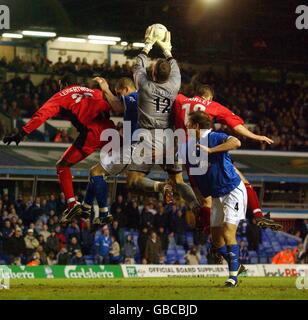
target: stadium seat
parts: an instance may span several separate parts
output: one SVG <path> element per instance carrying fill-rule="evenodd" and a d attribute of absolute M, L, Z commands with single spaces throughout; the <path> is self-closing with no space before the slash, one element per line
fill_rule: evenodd
<path fill-rule="evenodd" d="M 201 247 L 200 250 L 200 254 L 206 256 L 207 256 L 208 252 L 207 248 L 205 247 Z"/>
<path fill-rule="evenodd" d="M 274 252 L 272 251 L 267 251 L 266 254 L 267 257 L 273 257 L 274 256 Z"/>
<path fill-rule="evenodd" d="M 263 229 L 263 233 L 265 233 L 269 235 L 272 235 L 274 232 L 269 228 L 265 228 L 267 229 Z"/>
<path fill-rule="evenodd" d="M 206 258 L 204 257 L 206 256 L 201 256 L 200 263 L 201 264 L 207 264 L 208 262 Z"/>
<path fill-rule="evenodd" d="M 271 243 L 270 243 L 266 241 L 267 242 L 263 242 L 264 249 L 265 248 L 271 248 L 272 247 Z"/>
<path fill-rule="evenodd" d="M 167 255 L 166 257 L 167 261 L 176 261 L 177 260 L 177 256 L 175 255 Z"/>
<path fill-rule="evenodd" d="M 173 249 L 168 249 L 167 251 L 167 255 L 176 255 L 176 251 Z"/>
<path fill-rule="evenodd" d="M 133 241 L 136 246 L 138 246 L 138 235 L 133 235 Z"/>
<path fill-rule="evenodd" d="M 189 236 L 191 235 L 187 236 L 186 237 L 186 241 L 189 247 L 192 247 L 194 245 L 194 241 L 193 236 Z"/>
<path fill-rule="evenodd" d="M 166 257 L 166 264 L 174 264 L 176 260 L 174 259 L 172 259 L 168 257 Z"/>
<path fill-rule="evenodd" d="M 251 257 L 250 260 L 251 264 L 258 264 L 258 258 L 256 257 Z"/>
<path fill-rule="evenodd" d="M 193 237 L 193 232 L 189 231 L 188 230 L 185 234 L 186 237 Z"/>
<path fill-rule="evenodd" d="M 187 252 L 183 249 L 181 250 L 176 250 L 177 255 L 180 256 L 184 256 L 186 253 Z"/>
<path fill-rule="evenodd" d="M 172 242 L 170 242 L 168 246 L 168 250 L 171 249 L 172 250 L 176 250 L 176 245 Z"/>
<path fill-rule="evenodd" d="M 174 250 L 171 249 L 167 250 L 167 255 L 177 255 L 177 252 Z"/>
<path fill-rule="evenodd" d="M 259 263 L 266 264 L 268 263 L 268 261 L 267 257 L 260 257 L 259 262 Z"/>
<path fill-rule="evenodd" d="M 131 232 L 127 230 L 124 230 L 124 236 L 127 237 L 127 235 L 131 234 Z"/>
<path fill-rule="evenodd" d="M 184 255 L 179 256 L 178 254 L 176 257 L 176 260 L 180 262 L 180 261 L 184 260 L 185 261 L 185 258 Z M 184 265 L 185 263 L 184 261 Z M 181 262 L 180 264 L 182 264 Z"/>
<path fill-rule="evenodd" d="M 256 251 L 249 251 L 249 256 L 252 257 L 257 257 L 258 255 Z"/>

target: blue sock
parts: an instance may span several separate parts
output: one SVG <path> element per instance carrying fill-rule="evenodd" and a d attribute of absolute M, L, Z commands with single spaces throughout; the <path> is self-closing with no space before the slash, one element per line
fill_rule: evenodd
<path fill-rule="evenodd" d="M 229 271 L 229 278 L 233 279 L 233 280 L 237 281 L 237 273 L 240 265 L 239 260 L 239 245 L 237 244 L 235 245 L 233 245 L 227 246 L 228 261 Z"/>
<path fill-rule="evenodd" d="M 93 183 L 91 177 L 90 180 L 88 183 L 85 197 L 84 202 L 86 204 L 92 207 L 94 201 L 95 195 L 95 185 Z"/>
<path fill-rule="evenodd" d="M 227 248 L 225 244 L 224 246 L 217 249 L 217 253 L 219 253 L 222 257 L 223 255 L 223 257 L 228 263 L 228 257 L 229 259 L 228 255 Z"/>
<path fill-rule="evenodd" d="M 95 197 L 97 201 L 97 203 L 99 207 L 100 213 L 100 217 L 104 217 L 109 214 L 108 213 L 107 197 L 108 195 L 108 186 L 106 181 L 105 181 L 103 176 L 93 176 L 95 177 L 91 177 L 91 182 L 93 183 L 95 192 Z"/>

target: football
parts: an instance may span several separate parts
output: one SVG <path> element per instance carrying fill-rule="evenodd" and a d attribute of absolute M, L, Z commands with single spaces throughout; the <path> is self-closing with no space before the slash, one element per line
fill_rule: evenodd
<path fill-rule="evenodd" d="M 154 24 L 148 28 L 153 27 L 154 29 L 154 36 L 159 40 L 164 41 L 166 36 L 166 34 L 168 30 L 167 29 L 164 25 L 160 24 Z"/>

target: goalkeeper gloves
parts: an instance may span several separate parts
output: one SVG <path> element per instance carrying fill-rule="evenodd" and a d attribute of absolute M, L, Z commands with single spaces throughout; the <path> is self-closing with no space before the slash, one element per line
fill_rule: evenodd
<path fill-rule="evenodd" d="M 15 142 L 18 147 L 19 144 L 23 139 L 26 135 L 26 133 L 22 130 L 16 134 L 12 134 L 4 137 L 3 142 L 4 144 L 9 145 L 13 142 Z"/>
<path fill-rule="evenodd" d="M 164 54 L 166 58 L 168 58 L 172 57 L 172 53 L 171 52 L 172 48 L 171 41 L 171 33 L 168 31 L 166 35 L 166 37 L 164 41 L 158 40 L 157 41 L 158 46 L 162 49 L 163 53 Z"/>
<path fill-rule="evenodd" d="M 156 42 L 157 40 L 154 36 L 154 28 L 150 27 L 146 30 L 145 39 L 145 46 L 142 51 L 146 53 L 147 54 L 152 50 L 153 46 Z"/>

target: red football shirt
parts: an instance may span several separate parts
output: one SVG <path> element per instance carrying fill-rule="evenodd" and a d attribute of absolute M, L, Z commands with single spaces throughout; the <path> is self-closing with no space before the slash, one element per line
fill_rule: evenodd
<path fill-rule="evenodd" d="M 176 129 L 182 128 L 182 129 L 186 130 L 186 124 L 190 113 L 196 111 L 202 111 L 207 113 L 210 117 L 210 118 L 216 122 L 226 125 L 232 129 L 238 125 L 242 124 L 243 126 L 244 122 L 243 119 L 236 115 L 229 109 L 214 101 L 206 100 L 201 97 L 196 96 L 192 98 L 189 98 L 179 93 L 173 106 L 173 113 L 175 124 Z"/>
<path fill-rule="evenodd" d="M 75 85 L 73 85 L 57 93 L 53 96 L 33 115 L 31 119 L 22 129 L 28 134 L 29 134 L 38 128 L 49 119 L 53 117 L 58 116 L 66 120 L 68 120 L 80 131 L 82 127 L 91 127 L 91 123 L 96 122 L 103 118 L 102 112 L 110 112 L 110 106 L 107 101 L 103 99 L 103 96 L 101 91 L 97 89 L 92 89 Z"/>

